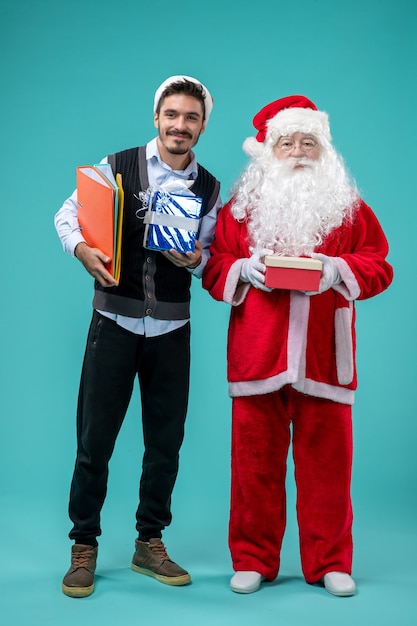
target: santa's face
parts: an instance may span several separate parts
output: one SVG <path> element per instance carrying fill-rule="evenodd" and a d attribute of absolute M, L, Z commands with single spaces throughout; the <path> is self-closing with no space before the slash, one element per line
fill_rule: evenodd
<path fill-rule="evenodd" d="M 298 132 L 291 135 L 279 137 L 272 149 L 268 144 L 260 156 L 252 160 L 241 177 L 233 206 L 233 215 L 240 220 L 248 219 L 248 230 L 253 248 L 268 248 L 279 254 L 290 256 L 309 256 L 331 231 L 340 226 L 357 198 L 343 164 L 333 147 L 312 134 Z"/>
<path fill-rule="evenodd" d="M 308 161 L 314 161 L 318 159 L 320 155 L 320 145 L 317 139 L 314 135 L 300 132 L 296 132 L 287 136 L 281 136 L 273 148 L 274 155 L 279 160 L 283 160 L 291 158 L 293 161 L 292 169 L 300 169 L 308 167 Z"/>

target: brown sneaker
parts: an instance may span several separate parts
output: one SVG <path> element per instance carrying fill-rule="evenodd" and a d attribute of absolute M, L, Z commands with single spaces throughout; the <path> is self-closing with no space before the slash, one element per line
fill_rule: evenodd
<path fill-rule="evenodd" d="M 187 571 L 183 569 L 170 559 L 163 543 L 160 538 L 152 538 L 149 542 L 135 541 L 136 550 L 133 556 L 132 563 L 132 569 L 136 572 L 150 576 L 165 584 L 178 586 L 188 584 L 191 580 L 190 576 Z"/>
<path fill-rule="evenodd" d="M 71 565 L 62 582 L 62 589 L 64 594 L 71 597 L 85 597 L 91 595 L 94 590 L 94 574 L 96 566 L 97 552 L 98 549 L 88 545 L 78 544 L 72 545 Z"/>

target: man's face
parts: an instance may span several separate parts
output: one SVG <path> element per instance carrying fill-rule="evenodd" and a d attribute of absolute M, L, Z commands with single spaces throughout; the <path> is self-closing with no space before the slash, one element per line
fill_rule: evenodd
<path fill-rule="evenodd" d="M 313 160 L 317 160 L 320 155 L 320 145 L 317 139 L 314 135 L 300 132 L 296 132 L 288 136 L 283 136 L 279 138 L 273 149 L 275 157 L 279 160 L 289 159 L 287 158 L 299 159 L 303 158 Z M 295 162 L 294 169 L 304 168 L 306 164 L 301 161 L 300 163 Z"/>
<path fill-rule="evenodd" d="M 165 149 L 170 155 L 185 155 L 197 142 L 199 137 L 204 131 L 205 127 L 203 105 L 199 100 L 193 97 L 182 94 L 173 94 L 165 98 L 161 104 L 159 113 L 155 113 L 154 118 L 154 124 L 158 131 L 158 136 L 160 144 L 160 148 Z"/>

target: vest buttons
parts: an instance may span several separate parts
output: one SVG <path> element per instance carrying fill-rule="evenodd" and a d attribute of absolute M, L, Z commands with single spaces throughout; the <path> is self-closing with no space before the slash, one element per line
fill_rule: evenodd
<path fill-rule="evenodd" d="M 152 309 L 148 309 L 150 308 L 146 309 L 145 313 L 147 314 L 145 315 L 151 315 L 152 311 Z"/>
<path fill-rule="evenodd" d="M 152 259 L 151 257 L 147 257 L 146 260 L 147 263 L 150 264 L 152 263 Z"/>
<path fill-rule="evenodd" d="M 147 275 L 146 273 L 145 280 L 149 282 L 150 280 L 151 282 L 151 277 L 148 273 Z"/>
<path fill-rule="evenodd" d="M 148 298 L 151 298 L 149 299 L 153 298 L 153 294 L 150 292 L 147 293 Z"/>

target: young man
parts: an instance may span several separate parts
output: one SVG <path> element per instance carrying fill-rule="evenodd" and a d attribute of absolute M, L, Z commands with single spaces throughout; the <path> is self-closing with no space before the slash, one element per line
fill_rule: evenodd
<path fill-rule="evenodd" d="M 328 117 L 304 96 L 290 96 L 268 104 L 253 119 L 258 136 L 245 140 L 244 150 L 253 157 L 237 184 L 235 196 L 221 211 L 209 260 L 203 275 L 203 284 L 215 299 L 232 304 L 228 344 L 228 381 L 232 403 L 232 479 L 229 541 L 235 574 L 230 583 L 234 592 L 249 593 L 258 590 L 263 579 L 273 580 L 278 574 L 282 541 L 286 524 L 285 477 L 291 425 L 297 496 L 297 509 L 302 567 L 307 583 L 323 582 L 330 594 L 354 595 L 356 585 L 351 577 L 352 557 L 352 511 L 350 493 L 352 453 L 351 407 L 356 390 L 354 300 L 373 297 L 388 287 L 392 279 L 392 268 L 387 262 L 388 244 L 376 217 L 358 195 L 330 141 Z M 265 287 L 265 254 L 295 257 L 316 257 L 324 263 L 317 293 Z"/>
<path fill-rule="evenodd" d="M 189 574 L 170 559 L 162 542 L 162 531 L 171 521 L 171 497 L 177 474 L 188 400 L 190 336 L 189 308 L 191 275 L 201 277 L 209 252 L 220 203 L 218 181 L 196 161 L 192 149 L 205 129 L 214 103 L 210 93 L 200 81 L 188 76 L 171 76 L 156 90 L 154 101 L 154 122 L 159 135 L 145 146 L 126 150 L 107 157 L 103 162 L 110 162 L 115 173 L 121 173 L 125 198 L 121 277 L 117 284 L 105 265 L 109 260 L 101 250 L 90 247 L 84 239 L 77 220 L 77 192 L 67 199 L 55 217 L 55 225 L 66 252 L 77 257 L 95 279 L 94 308 L 82 370 L 77 413 L 77 454 L 70 494 L 69 513 L 73 526 L 69 536 L 73 541 L 71 566 L 63 580 L 63 593 L 73 597 L 84 597 L 93 593 L 101 510 L 106 494 L 109 461 L 131 397 L 134 380 L 137 375 L 140 387 L 145 452 L 140 487 L 140 499 L 136 515 L 138 536 L 132 562 L 134 571 L 151 576 L 168 585 L 185 585 L 191 580 Z M 189 191 L 202 199 L 202 215 L 198 240 L 194 252 L 180 253 L 175 250 L 159 252 L 143 248 L 144 230 L 142 195 L 149 187 L 164 189 L 168 184 L 170 189 L 189 187 Z"/>

